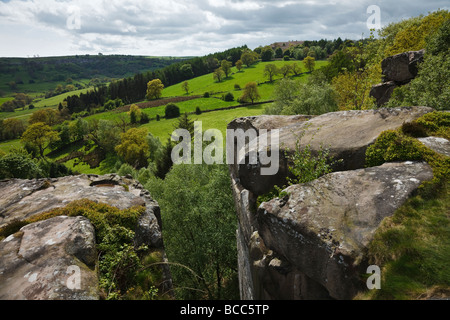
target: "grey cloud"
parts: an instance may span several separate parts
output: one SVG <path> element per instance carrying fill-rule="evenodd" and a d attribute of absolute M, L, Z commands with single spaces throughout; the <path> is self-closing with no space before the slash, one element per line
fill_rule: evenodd
<path fill-rule="evenodd" d="M 151 44 L 157 43 L 163 53 L 165 47 L 168 55 L 183 55 L 185 51 L 194 52 L 196 44 L 203 50 L 225 50 L 232 46 L 247 44 L 251 47 L 268 44 L 276 41 L 301 40 L 344 38 L 360 38 L 363 32 L 368 35 L 366 24 L 368 16 L 366 10 L 368 6 L 374 4 L 380 6 L 382 25 L 386 25 L 390 22 L 434 11 L 439 8 L 448 9 L 448 1 L 440 0 L 421 1 L 417 0 L 398 0 L 393 2 L 387 0 L 339 1 L 335 0 L 319 1 L 268 0 L 250 2 L 258 6 L 250 9 L 241 9 L 251 1 L 245 0 L 229 0 L 227 5 L 215 5 L 206 0 L 193 1 L 185 0 L 165 0 L 157 4 L 153 1 L 138 0 L 134 1 L 111 0 L 98 2 L 85 0 L 47 1 L 38 6 L 36 2 L 24 0 L 12 0 L 8 2 L 0 1 L 0 31 L 3 24 L 19 23 L 38 29 L 44 26 L 67 34 L 67 40 L 72 42 L 72 46 L 86 51 L 93 50 L 126 50 L 130 44 L 139 43 L 144 48 L 151 48 L 145 54 L 152 54 Z M 81 29 L 69 30 L 66 26 L 69 6 L 79 6 L 81 15 Z M 18 39 L 26 35 L 17 34 Z M 13 12 L 24 12 L 17 15 Z M 173 6 L 171 1 L 177 2 Z"/>

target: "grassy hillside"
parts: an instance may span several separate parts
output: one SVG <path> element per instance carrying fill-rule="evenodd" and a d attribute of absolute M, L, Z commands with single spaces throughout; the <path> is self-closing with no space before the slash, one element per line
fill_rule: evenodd
<path fill-rule="evenodd" d="M 211 73 L 188 81 L 189 85 L 189 93 L 195 95 L 201 95 L 207 92 L 211 92 L 215 93 L 222 92 L 233 92 L 235 84 L 238 84 L 242 89 L 249 82 L 254 81 L 260 84 L 267 82 L 269 80 L 264 75 L 264 69 L 267 64 L 274 64 L 279 68 L 283 66 L 283 65 L 297 63 L 302 68 L 303 73 L 305 69 L 301 61 L 271 61 L 269 62 L 260 62 L 250 66 L 249 68 L 245 67 L 239 71 L 234 66 L 230 76 L 221 82 L 214 81 Z M 178 96 L 186 94 L 182 87 L 182 82 L 164 89 L 163 93 L 163 97 Z M 260 87 L 260 91 L 263 95 L 262 99 L 270 97 L 272 90 L 270 83 L 268 87 Z M 328 61 L 316 61 L 316 69 L 326 65 Z M 303 74 L 298 77 L 304 82 L 307 78 L 307 74 Z M 280 79 L 282 75 L 278 75 L 273 78 L 276 79 Z"/>
<path fill-rule="evenodd" d="M 52 90 L 59 84 L 65 84 L 69 78 L 73 80 L 69 82 L 79 88 L 85 88 L 94 79 L 105 82 L 108 79 L 118 79 L 128 77 L 140 72 L 152 71 L 169 65 L 185 59 L 184 58 L 158 57 L 133 56 L 115 55 L 82 55 L 80 56 L 72 56 L 33 58 L 0 58 L 0 96 L 10 96 L 16 92 L 20 92 L 30 94 L 37 94 Z"/>
<path fill-rule="evenodd" d="M 199 95 L 200 97 L 190 100 L 176 103 L 182 113 L 189 112 L 192 120 L 202 121 L 203 130 L 212 129 L 219 129 L 225 138 L 227 124 L 235 118 L 260 115 L 264 113 L 264 105 L 248 106 L 224 110 L 216 110 L 232 107 L 236 107 L 241 104 L 236 100 L 242 95 L 242 90 L 236 90 L 234 86 L 238 84 L 243 88 L 247 82 L 253 81 L 260 83 L 258 90 L 261 96 L 260 102 L 272 99 L 273 90 L 277 80 L 282 76 L 276 76 L 273 83 L 268 83 L 263 71 L 266 64 L 275 63 L 279 68 L 283 65 L 296 63 L 303 67 L 301 61 L 272 61 L 270 62 L 260 62 L 248 68 L 243 68 L 240 72 L 234 67 L 230 76 L 219 83 L 214 80 L 212 74 L 201 76 L 188 81 L 190 87 L 189 96 Z M 163 118 L 166 104 L 155 107 L 142 109 L 142 112 L 148 115 L 151 120 L 148 124 L 140 126 L 145 128 L 163 143 L 169 138 L 178 120 L 174 119 L 167 120 Z M 129 114 L 124 109 L 94 114 L 83 119 L 89 122 L 102 119 L 117 122 L 121 119 L 129 119 Z M 97 168 L 90 168 L 87 164 L 74 160 L 70 160 L 64 164 L 81 173 L 94 173 L 98 174 L 105 173 L 109 170 L 108 166 L 102 165 Z M 188 96 L 179 83 L 164 89 L 162 100 L 172 97 L 184 97 Z M 21 145 L 17 140 L 0 144 L 0 150 L 7 152 L 12 147 Z M 230 92 L 236 97 L 234 101 L 225 101 L 220 98 L 225 92 Z M 51 158 L 55 160 L 68 156 L 74 150 L 70 149 Z M 294 77 L 303 82 L 308 79 L 309 75 L 305 73 Z M 327 61 L 316 61 L 316 68 L 326 65 Z M 201 97 L 204 92 L 214 93 L 208 98 Z M 203 112 L 199 115 L 193 114 L 198 107 Z M 157 114 L 161 117 L 161 121 L 156 121 Z M 79 150 L 85 148 L 80 145 Z"/>

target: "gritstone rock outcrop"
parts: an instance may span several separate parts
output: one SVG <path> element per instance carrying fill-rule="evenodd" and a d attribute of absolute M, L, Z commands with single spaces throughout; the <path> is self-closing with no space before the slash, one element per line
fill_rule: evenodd
<path fill-rule="evenodd" d="M 418 51 L 409 51 L 385 58 L 381 64 L 383 78 L 383 82 L 372 87 L 370 95 L 374 97 L 379 107 L 388 102 L 395 88 L 408 83 L 418 75 L 418 65 L 423 61 L 425 50 L 423 49 Z"/>
<path fill-rule="evenodd" d="M 97 256 L 95 241 L 95 231 L 89 220 L 83 217 L 70 217 L 60 216 L 27 225 L 0 242 L 0 300 L 18 300 L 86 300 L 99 299 L 98 281 L 96 268 Z M 139 218 L 135 231 L 135 246 L 144 244 L 153 249 L 160 249 L 163 253 L 163 259 L 166 260 L 161 232 L 161 221 L 159 205 L 141 185 L 130 177 L 122 177 L 112 174 L 103 176 L 91 175 L 70 176 L 54 179 L 22 180 L 16 179 L 0 181 L 0 227 L 4 227 L 12 222 L 24 220 L 56 208 L 63 207 L 76 200 L 86 199 L 123 209 L 139 206 L 145 206 L 145 213 Z M 168 267 L 163 264 L 164 291 L 170 291 L 172 287 L 171 276 Z M 77 279 L 71 276 L 76 273 L 81 276 Z"/>
<path fill-rule="evenodd" d="M 392 215 L 415 191 L 423 182 L 433 178 L 431 167 L 424 162 L 408 162 L 386 163 L 378 167 L 365 168 L 365 151 L 383 131 L 398 128 L 405 122 L 411 122 L 434 109 L 424 107 L 336 112 L 310 118 L 299 116 L 251 117 L 233 120 L 228 128 L 280 129 L 280 170 L 276 176 L 264 176 L 260 174 L 261 165 L 235 164 L 229 166 L 238 220 L 237 238 L 240 290 L 241 299 L 350 299 L 366 287 L 361 275 L 366 274 L 368 245 L 383 219 Z M 321 145 L 329 148 L 331 156 L 342 160 L 334 172 L 308 183 L 291 186 L 284 190 L 287 195 L 282 198 L 275 198 L 256 207 L 257 197 L 270 191 L 274 185 L 283 186 L 288 175 L 288 155 L 294 149 L 297 136 L 302 136 L 301 145 L 310 144 L 312 151 L 318 151 Z"/>

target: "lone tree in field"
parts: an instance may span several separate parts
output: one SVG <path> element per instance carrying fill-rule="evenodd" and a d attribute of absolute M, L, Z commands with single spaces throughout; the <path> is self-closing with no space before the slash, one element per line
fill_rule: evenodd
<path fill-rule="evenodd" d="M 148 131 L 144 128 L 132 128 L 125 132 L 126 133 L 121 133 L 121 143 L 115 147 L 115 150 L 119 156 L 125 160 L 129 164 L 137 168 L 141 168 L 147 166 L 147 159 L 149 156 L 149 146 L 146 139 Z"/>
<path fill-rule="evenodd" d="M 291 65 L 288 65 L 286 64 L 282 66 L 279 71 L 282 76 L 283 74 L 283 78 L 289 77 L 293 72 L 292 69 Z"/>
<path fill-rule="evenodd" d="M 54 142 L 58 141 L 59 137 L 57 132 L 52 130 L 51 127 L 42 122 L 31 124 L 22 136 L 22 142 L 29 145 L 38 150 L 41 158 L 44 158 L 44 151 Z"/>
<path fill-rule="evenodd" d="M 239 72 L 242 68 L 243 66 L 243 64 L 242 60 L 238 60 L 235 64 L 235 65 Z"/>
<path fill-rule="evenodd" d="M 303 71 L 301 71 L 301 67 L 296 63 L 294 63 L 291 65 L 292 71 L 296 77 L 298 75 Z"/>
<path fill-rule="evenodd" d="M 264 76 L 269 78 L 269 81 L 272 82 L 273 82 L 273 77 L 279 73 L 279 70 L 275 64 L 267 64 L 264 69 Z"/>
<path fill-rule="evenodd" d="M 242 53 L 241 57 L 241 61 L 248 67 L 255 62 L 256 62 L 257 58 L 257 54 L 254 52 L 249 50 L 246 50 Z"/>
<path fill-rule="evenodd" d="M 303 61 L 305 67 L 308 71 L 310 73 L 314 70 L 315 66 L 315 58 L 308 56 Z"/>
<path fill-rule="evenodd" d="M 164 85 L 162 83 L 160 79 L 156 79 L 148 82 L 147 87 L 147 92 L 146 96 L 148 100 L 158 99 L 160 98 L 162 94 L 162 90 L 164 89 Z"/>
<path fill-rule="evenodd" d="M 213 74 L 213 78 L 219 82 L 221 82 L 224 77 L 225 77 L 225 73 L 221 67 L 217 69 L 216 69 Z"/>
<path fill-rule="evenodd" d="M 231 72 L 232 64 L 232 63 L 226 60 L 222 60 L 221 64 L 221 68 L 225 74 L 226 79 Z"/>
<path fill-rule="evenodd" d="M 130 114 L 130 122 L 131 124 L 135 124 L 138 123 L 138 122 L 141 117 L 142 112 L 140 108 L 136 104 L 132 104 L 130 107 L 129 116 Z"/>
<path fill-rule="evenodd" d="M 260 96 L 258 91 L 257 84 L 256 82 L 251 82 L 247 83 L 244 89 L 244 92 L 241 98 L 241 101 L 245 101 L 243 102 L 250 100 L 252 104 L 257 100 L 260 99 Z"/>
<path fill-rule="evenodd" d="M 181 86 L 184 91 L 185 91 L 188 96 L 189 93 L 189 85 L 188 81 L 185 81 Z"/>

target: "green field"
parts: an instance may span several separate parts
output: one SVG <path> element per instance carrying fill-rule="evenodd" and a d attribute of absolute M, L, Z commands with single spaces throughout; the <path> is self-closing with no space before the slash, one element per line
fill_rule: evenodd
<path fill-rule="evenodd" d="M 52 97 L 46 99 L 38 98 L 32 102 L 35 108 L 30 110 L 26 106 L 24 110 L 16 109 L 15 112 L 0 112 L 0 119 L 15 118 L 19 118 L 26 121 L 32 113 L 40 109 L 45 108 L 55 108 L 69 96 L 75 95 L 79 95 L 81 93 L 85 93 L 93 88 L 87 88 L 89 89 L 84 89 L 68 92 Z M 12 100 L 12 98 L 0 98 L 4 100 L 3 102 L 8 101 L 6 99 Z M 0 105 L 2 102 L 2 100 L 0 100 Z"/>
<path fill-rule="evenodd" d="M 305 72 L 305 69 L 301 61 L 272 61 L 268 62 L 260 62 L 250 66 L 251 67 L 245 67 L 239 72 L 236 67 L 232 67 L 232 74 L 221 82 L 214 81 L 212 74 L 209 74 L 188 80 L 189 86 L 189 94 L 202 95 L 206 92 L 233 92 L 235 84 L 237 84 L 243 89 L 248 82 L 254 81 L 261 84 L 267 82 L 268 80 L 264 75 L 264 69 L 267 64 L 274 64 L 279 68 L 285 64 L 289 65 L 295 63 Z M 181 83 L 165 88 L 163 91 L 163 97 L 180 96 L 186 94 L 182 87 L 182 83 Z M 316 61 L 316 69 L 326 65 L 328 61 Z M 298 76 L 299 79 L 306 80 L 307 74 Z M 266 94 L 266 90 L 262 89 L 259 91 L 266 96 L 271 94 Z M 283 76 L 278 75 L 273 78 L 275 79 L 279 79 Z"/>
<path fill-rule="evenodd" d="M 273 61 L 269 62 L 259 62 L 249 67 L 244 67 L 240 72 L 234 66 L 229 77 L 220 82 L 214 81 L 212 73 L 189 80 L 189 95 L 203 95 L 206 91 L 211 93 L 210 98 L 200 98 L 176 103 L 182 113 L 191 113 L 190 120 L 201 121 L 203 131 L 210 129 L 217 129 L 221 131 L 224 138 L 226 137 L 226 130 L 228 123 L 237 118 L 249 116 L 256 116 L 264 113 L 265 104 L 253 106 L 248 106 L 222 110 L 216 110 L 240 105 L 237 99 L 241 96 L 246 83 L 253 81 L 258 83 L 258 90 L 261 97 L 259 101 L 267 101 L 273 99 L 273 91 L 277 82 L 282 76 L 276 76 L 273 83 L 269 83 L 264 74 L 264 68 L 267 64 L 274 63 L 279 69 L 282 65 L 297 63 L 304 72 L 304 67 L 301 61 Z M 167 120 L 163 118 L 165 105 L 142 109 L 142 112 L 148 115 L 151 121 L 147 124 L 141 126 L 165 143 L 173 131 L 178 119 Z M 17 110 L 13 113 L 0 113 L 0 119 L 15 117 L 26 120 L 35 111 L 41 108 L 48 107 L 54 108 L 69 95 L 79 94 L 89 89 L 84 89 L 59 95 L 48 99 L 44 99 L 33 102 L 36 108 L 32 110 Z M 129 119 L 128 112 L 108 111 L 83 118 L 87 121 L 104 119 L 111 121 L 118 121 L 122 118 Z M 103 164 L 98 168 L 91 169 L 89 165 L 71 160 L 64 163 L 75 171 L 82 173 L 92 173 L 101 174 L 105 173 Z M 180 83 L 163 89 L 163 98 L 187 96 Z M 12 148 L 21 147 L 20 139 L 0 143 L 0 151 L 9 152 Z M 227 102 L 221 99 L 222 95 L 231 91 L 235 100 Z M 305 82 L 310 74 L 304 73 L 292 78 Z M 73 148 L 51 158 L 55 160 L 67 156 Z M 316 69 L 326 65 L 327 61 L 316 61 Z M 203 113 L 199 115 L 193 114 L 198 106 Z M 161 121 L 156 121 L 157 114 L 161 117 Z M 235 84 L 239 85 L 241 90 L 235 88 Z"/>

